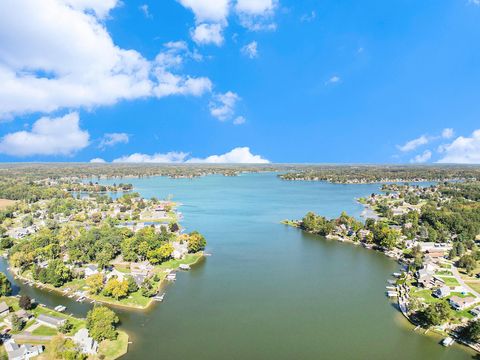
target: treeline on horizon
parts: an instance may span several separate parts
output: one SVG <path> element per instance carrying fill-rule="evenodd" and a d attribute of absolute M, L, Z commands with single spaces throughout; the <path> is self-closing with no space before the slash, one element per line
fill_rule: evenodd
<path fill-rule="evenodd" d="M 425 180 L 430 181 L 457 180 L 480 180 L 480 166 L 468 165 L 329 165 L 295 164 L 124 164 L 56 163 L 2 163 L 0 167 L 0 181 L 7 181 L 13 179 L 21 179 L 26 182 L 47 179 L 71 179 L 120 178 L 131 177 L 138 178 L 156 176 L 183 177 L 196 177 L 215 174 L 233 176 L 243 173 L 270 172 L 279 172 L 279 178 L 286 180 L 307 180 L 326 181 L 338 183 L 360 182 L 361 183 L 404 180 L 405 181 L 418 181 Z"/>

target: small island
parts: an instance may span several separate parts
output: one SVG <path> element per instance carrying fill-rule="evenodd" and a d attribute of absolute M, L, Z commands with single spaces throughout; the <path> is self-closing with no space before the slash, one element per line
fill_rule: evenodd
<path fill-rule="evenodd" d="M 401 184 L 383 184 L 381 194 L 374 194 L 358 200 L 370 210 L 370 214 L 375 214 L 374 218 L 368 217 L 365 223 L 343 213 L 336 219 L 328 219 L 310 212 L 301 220 L 285 220 L 283 223 L 326 238 L 359 245 L 382 252 L 402 264 L 402 270 L 394 274 L 394 279 L 387 281 L 386 294 L 397 303 L 398 309 L 416 326 L 445 336 L 442 344 L 448 346 L 457 341 L 474 349 L 480 351 L 480 185 L 477 181 L 471 182 L 446 182 L 424 187 L 415 185 Z"/>

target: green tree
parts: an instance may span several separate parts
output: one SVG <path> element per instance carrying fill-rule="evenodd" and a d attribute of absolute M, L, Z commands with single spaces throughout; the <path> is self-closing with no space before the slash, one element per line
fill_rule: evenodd
<path fill-rule="evenodd" d="M 193 232 L 189 234 L 188 243 L 188 252 L 193 253 L 204 250 L 206 246 L 206 241 L 205 237 L 196 231 Z"/>
<path fill-rule="evenodd" d="M 90 276 L 86 279 L 86 284 L 89 288 L 90 293 L 93 294 L 98 294 L 102 291 L 104 281 L 104 277 L 102 273 L 98 273 Z"/>
<path fill-rule="evenodd" d="M 446 301 L 440 301 L 442 302 L 434 303 L 430 304 L 425 310 L 423 310 L 421 314 L 424 320 L 424 321 L 427 326 L 437 326 L 442 324 L 451 318 L 452 314 L 452 310 Z"/>
<path fill-rule="evenodd" d="M 96 306 L 88 312 L 87 317 L 87 327 L 89 331 L 90 336 L 97 341 L 100 342 L 106 339 L 111 340 L 115 340 L 117 337 L 116 325 L 118 324 L 119 320 L 117 316 L 113 311 L 108 308 L 104 306 Z"/>
<path fill-rule="evenodd" d="M 10 282 L 4 273 L 0 273 L 0 296 L 7 296 L 11 295 L 12 291 L 11 284 Z"/>
<path fill-rule="evenodd" d="M 128 281 L 125 280 L 121 281 L 113 277 L 109 279 L 105 285 L 103 292 L 104 295 L 113 297 L 118 300 L 127 296 L 129 288 Z"/>
<path fill-rule="evenodd" d="M 20 299 L 19 300 L 19 305 L 22 309 L 27 310 L 28 310 L 32 309 L 33 305 L 30 297 L 26 295 L 21 295 Z"/>

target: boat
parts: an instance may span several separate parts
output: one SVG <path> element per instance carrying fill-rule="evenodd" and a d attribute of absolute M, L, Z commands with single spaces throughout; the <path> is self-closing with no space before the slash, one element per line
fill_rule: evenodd
<path fill-rule="evenodd" d="M 387 296 L 390 297 L 398 297 L 398 293 L 395 291 L 387 291 Z"/>
<path fill-rule="evenodd" d="M 164 300 L 165 294 L 164 292 L 163 294 L 159 295 L 158 294 L 155 296 L 153 298 L 154 301 L 161 302 Z"/>
<path fill-rule="evenodd" d="M 66 309 L 66 307 L 61 305 L 59 305 L 55 307 L 54 310 L 60 312 L 64 312 Z"/>
<path fill-rule="evenodd" d="M 186 264 L 180 264 L 179 267 L 181 270 L 189 270 L 191 269 L 190 265 Z"/>
<path fill-rule="evenodd" d="M 401 275 L 401 273 L 395 272 L 394 271 L 393 276 L 399 278 Z"/>
<path fill-rule="evenodd" d="M 443 339 L 441 344 L 446 347 L 450 346 L 456 341 L 451 337 L 450 336 L 448 337 L 444 339 Z"/>
<path fill-rule="evenodd" d="M 388 290 L 393 290 L 391 291 L 396 290 L 396 287 L 394 286 L 386 286 L 387 291 Z"/>
<path fill-rule="evenodd" d="M 173 271 L 172 273 L 170 273 L 166 276 L 166 280 L 169 281 L 175 281 L 176 279 L 176 275 Z"/>

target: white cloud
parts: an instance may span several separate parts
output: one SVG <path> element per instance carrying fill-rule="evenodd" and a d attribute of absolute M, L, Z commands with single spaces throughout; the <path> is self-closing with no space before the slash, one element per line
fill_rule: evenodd
<path fill-rule="evenodd" d="M 147 4 L 142 4 L 144 5 L 139 6 L 139 8 L 142 12 L 146 18 L 151 19 L 153 18 L 153 15 L 150 13 L 149 8 Z"/>
<path fill-rule="evenodd" d="M 442 138 L 447 139 L 449 139 L 453 137 L 454 135 L 454 130 L 451 128 L 445 128 L 442 132 Z"/>
<path fill-rule="evenodd" d="M 413 159 L 410 160 L 411 163 L 424 163 L 431 159 L 432 155 L 432 153 L 430 150 L 426 150 L 421 154 L 416 155 Z"/>
<path fill-rule="evenodd" d="M 334 75 L 333 76 L 329 78 L 326 82 L 326 85 L 339 83 L 341 80 L 340 76 Z"/>
<path fill-rule="evenodd" d="M 99 147 L 102 148 L 114 146 L 114 145 L 123 143 L 125 144 L 129 142 L 129 135 L 125 133 L 106 133 L 101 140 L 100 143 Z"/>
<path fill-rule="evenodd" d="M 401 146 L 397 146 L 400 151 L 405 152 L 413 151 L 414 150 L 421 146 L 429 143 L 429 140 L 427 136 L 423 135 L 415 139 L 411 140 L 407 142 L 403 145 Z"/>
<path fill-rule="evenodd" d="M 278 4 L 277 0 L 237 0 L 235 7 L 235 11 L 239 17 L 241 25 L 252 31 L 267 30 L 276 30 L 276 24 L 272 20 L 274 13 L 274 11 Z"/>
<path fill-rule="evenodd" d="M 114 44 L 103 20 L 116 5 L 120 2 L 116 0 L 1 0 L 0 5 L 0 96 L 0 118 L 6 118 L 21 114 L 36 112 L 48 113 L 63 108 L 91 107 L 114 104 L 118 101 L 152 96 L 183 95 L 198 95 L 210 89 L 212 83 L 206 78 L 172 73 L 172 65 L 148 60 L 135 50 L 122 48 Z M 185 49 L 173 49 L 166 46 L 165 53 L 176 51 L 175 55 L 183 61 L 188 58 L 195 58 Z M 166 87 L 165 82 L 169 84 L 174 86 Z"/>
<path fill-rule="evenodd" d="M 0 153 L 15 156 L 50 155 L 71 155 L 89 145 L 89 132 L 80 129 L 78 113 L 74 112 L 61 117 L 56 118 L 42 117 L 33 124 L 31 131 L 19 131 L 5 135 L 0 141 Z"/>
<path fill-rule="evenodd" d="M 205 158 L 189 158 L 189 154 L 184 152 L 169 152 L 164 154 L 156 153 L 152 155 L 137 153 L 129 155 L 113 160 L 114 163 L 269 163 L 269 161 L 259 155 L 253 155 L 248 147 L 238 147 L 224 154 L 209 156 Z"/>
<path fill-rule="evenodd" d="M 245 123 L 246 121 L 245 117 L 241 116 L 239 116 L 235 118 L 233 122 L 234 125 L 241 125 Z"/>
<path fill-rule="evenodd" d="M 216 94 L 212 100 L 210 104 L 210 109 L 211 115 L 222 121 L 228 120 L 232 118 L 235 113 L 235 109 L 236 105 L 240 98 L 237 94 L 230 91 L 223 94 Z"/>
<path fill-rule="evenodd" d="M 262 164 L 269 163 L 269 161 L 259 155 L 253 155 L 248 147 L 238 147 L 222 155 L 213 155 L 203 159 L 197 158 L 193 158 L 186 161 L 189 163 L 252 163 Z"/>
<path fill-rule="evenodd" d="M 202 22 L 206 21 L 211 22 L 224 22 L 228 15 L 229 11 L 230 4 L 230 0 L 178 0 L 183 6 L 190 9 L 195 15 L 197 22 Z"/>
<path fill-rule="evenodd" d="M 186 43 L 182 41 L 170 42 L 165 44 L 165 49 L 156 56 L 154 75 L 157 83 L 153 88 L 154 96 L 161 97 L 172 95 L 187 95 L 200 96 L 207 92 L 210 92 L 213 86 L 211 81 L 206 77 L 194 77 L 176 74 L 173 71 L 181 67 L 185 60 L 190 58 L 196 60 L 198 59 L 195 53 L 190 52 Z"/>
<path fill-rule="evenodd" d="M 191 31 L 191 37 L 197 44 L 202 45 L 213 44 L 218 46 L 222 45 L 224 40 L 222 32 L 223 28 L 221 24 L 209 24 L 203 23 L 198 25 L 195 29 Z"/>
<path fill-rule="evenodd" d="M 158 153 L 151 155 L 139 153 L 136 153 L 118 158 L 112 161 L 115 163 L 183 163 L 188 155 L 188 153 L 180 152 L 169 152 L 164 154 Z"/>
<path fill-rule="evenodd" d="M 251 59 L 258 57 L 258 45 L 256 41 L 252 41 L 241 48 L 241 52 L 246 56 L 247 56 Z"/>
<path fill-rule="evenodd" d="M 104 159 L 100 158 L 94 158 L 90 160 L 90 163 L 106 163 L 106 161 Z"/>
<path fill-rule="evenodd" d="M 480 129 L 474 131 L 470 137 L 466 137 L 460 136 L 455 139 L 451 144 L 443 145 L 441 149 L 444 154 L 443 158 L 442 158 L 437 162 L 442 163 L 449 163 L 472 164 L 480 164 Z"/>

